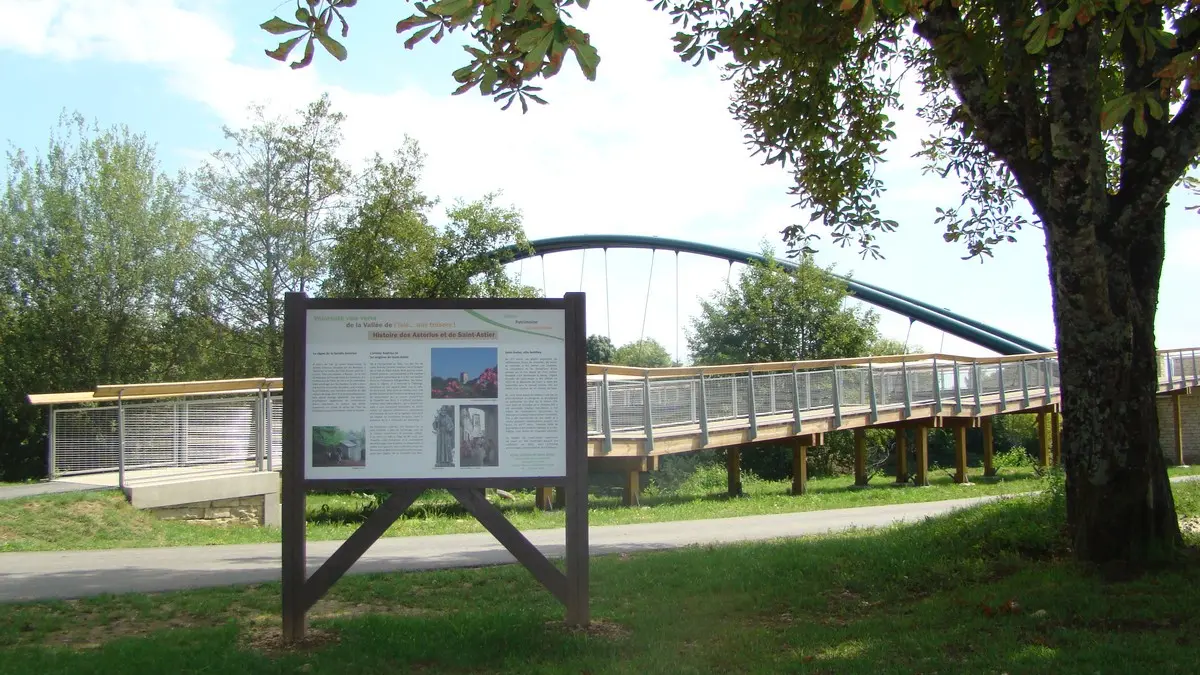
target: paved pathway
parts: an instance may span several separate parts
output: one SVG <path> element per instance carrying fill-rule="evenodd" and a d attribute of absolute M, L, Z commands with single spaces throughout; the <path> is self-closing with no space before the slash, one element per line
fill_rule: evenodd
<path fill-rule="evenodd" d="M 46 481 L 4 486 L 0 486 L 0 501 L 50 494 L 107 489 L 93 484 L 62 481 Z"/>
<path fill-rule="evenodd" d="M 280 578 L 280 544 L 264 544 L 0 554 L 0 602 L 82 597 L 104 593 L 150 592 L 275 581 Z M 800 536 L 913 521 L 997 499 L 993 496 L 958 500 L 717 519 L 590 527 L 590 553 L 596 555 Z M 493 565 L 515 562 L 511 555 L 488 533 L 385 538 L 378 541 L 352 568 L 349 574 Z M 564 556 L 564 529 L 528 530 L 524 535 L 548 557 L 557 558 Z M 309 541 L 307 547 L 310 574 L 341 544 L 335 541 Z"/>

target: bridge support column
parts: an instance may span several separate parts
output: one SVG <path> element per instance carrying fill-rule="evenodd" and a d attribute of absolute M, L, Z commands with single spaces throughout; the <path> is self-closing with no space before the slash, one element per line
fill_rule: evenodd
<path fill-rule="evenodd" d="M 966 426 L 955 426 L 953 430 L 955 445 L 955 483 L 962 484 L 969 484 L 969 479 L 967 473 Z"/>
<path fill-rule="evenodd" d="M 983 451 L 984 477 L 992 477 L 996 475 L 996 469 L 994 465 L 994 429 L 993 422 L 994 418 L 990 417 L 986 417 L 981 421 L 983 433 Z"/>
<path fill-rule="evenodd" d="M 535 489 L 535 507 L 539 510 L 550 510 L 552 507 L 554 487 L 539 487 Z"/>
<path fill-rule="evenodd" d="M 1061 465 L 1061 445 L 1060 422 L 1060 413 L 1056 411 L 1051 413 L 1051 440 L 1052 458 L 1053 464 L 1057 466 Z"/>
<path fill-rule="evenodd" d="M 794 443 L 793 450 L 793 466 L 791 495 L 802 495 L 806 493 L 807 479 L 807 447 L 801 439 L 797 438 Z"/>
<path fill-rule="evenodd" d="M 630 469 L 625 472 L 625 484 L 622 497 L 622 502 L 624 506 L 632 507 L 640 505 L 640 478 L 641 472 L 637 469 Z"/>
<path fill-rule="evenodd" d="M 731 497 L 739 497 L 743 495 L 740 477 L 740 448 L 736 447 L 728 447 L 726 451 L 727 479 L 728 483 L 727 493 Z"/>
<path fill-rule="evenodd" d="M 857 427 L 854 431 L 855 459 L 855 486 L 866 486 L 868 482 L 866 467 L 866 429 Z"/>
<path fill-rule="evenodd" d="M 1046 415 L 1044 411 L 1037 414 L 1037 427 L 1039 443 L 1039 466 L 1043 468 L 1048 468 L 1050 463 L 1049 449 L 1046 434 Z"/>
<path fill-rule="evenodd" d="M 561 487 L 554 488 L 553 503 L 555 509 L 564 509 L 566 505 L 566 499 L 565 488 Z"/>
<path fill-rule="evenodd" d="M 917 426 L 914 432 L 914 439 L 915 443 L 914 452 L 914 457 L 916 465 L 915 470 L 914 484 L 918 487 L 924 487 L 929 486 L 928 473 L 928 441 L 929 431 L 928 427 L 922 426 Z"/>
<path fill-rule="evenodd" d="M 1173 407 L 1174 425 L 1175 462 L 1177 466 L 1185 466 L 1182 422 L 1181 403 L 1181 395 L 1177 393 L 1171 397 Z"/>
<path fill-rule="evenodd" d="M 908 471 L 907 462 L 908 442 L 907 444 L 908 430 L 902 427 L 895 430 L 896 460 L 896 478 L 895 482 L 898 484 L 904 484 L 908 482 Z"/>

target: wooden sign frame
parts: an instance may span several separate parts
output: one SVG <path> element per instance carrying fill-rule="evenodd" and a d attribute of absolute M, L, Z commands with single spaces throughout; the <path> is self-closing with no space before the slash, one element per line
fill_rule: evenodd
<path fill-rule="evenodd" d="M 585 297 L 583 293 L 568 293 L 561 299 L 416 299 L 370 298 L 338 299 L 310 298 L 302 292 L 285 295 L 282 445 L 282 616 L 284 641 L 298 641 L 305 635 L 307 612 L 426 489 L 445 488 L 565 606 L 565 620 L 569 625 L 584 626 L 589 624 L 586 411 L 586 352 Z M 565 476 L 502 478 L 493 477 L 310 479 L 305 474 L 305 429 L 307 357 L 307 322 L 309 310 L 559 310 L 564 313 L 565 457 Z M 311 576 L 307 576 L 305 498 L 308 489 L 357 489 L 390 491 L 390 495 Z M 566 573 L 561 572 L 483 496 L 484 487 L 532 488 L 557 486 L 565 491 L 566 529 Z"/>

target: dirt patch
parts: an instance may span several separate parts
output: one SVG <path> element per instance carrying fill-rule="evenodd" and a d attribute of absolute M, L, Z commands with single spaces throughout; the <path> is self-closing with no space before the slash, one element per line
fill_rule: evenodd
<path fill-rule="evenodd" d="M 424 608 L 407 606 L 397 603 L 356 603 L 346 602 L 336 599 L 324 598 L 315 604 L 308 614 L 309 619 L 325 619 L 352 618 L 365 615 L 414 616 L 437 616 L 445 613 L 438 611 Z"/>
<path fill-rule="evenodd" d="M 587 627 L 569 626 L 560 621 L 550 621 L 545 624 L 548 631 L 564 633 L 575 635 L 583 635 L 587 637 L 613 641 L 625 640 L 631 635 L 631 631 L 626 627 L 619 624 L 601 619 L 592 619 Z"/>
<path fill-rule="evenodd" d="M 40 633 L 30 627 L 27 638 L 17 642 L 28 644 L 44 644 L 83 650 L 98 648 L 111 641 L 131 637 L 141 637 L 165 630 L 215 626 L 222 622 L 213 617 L 208 618 L 185 614 L 163 619 L 147 619 L 142 617 L 130 616 L 108 619 L 97 614 L 84 613 L 68 628 L 52 632 Z"/>
<path fill-rule="evenodd" d="M 1191 517 L 1187 518 L 1181 518 L 1179 521 L 1180 530 L 1185 534 L 1193 534 L 1200 535 L 1200 517 Z"/>
<path fill-rule="evenodd" d="M 239 647 L 244 650 L 258 652 L 268 656 L 274 656 L 290 653 L 299 653 L 315 651 L 340 642 L 340 634 L 334 630 L 309 626 L 301 640 L 293 642 L 285 642 L 279 626 L 260 625 L 251 627 L 241 632 L 239 638 Z"/>
<path fill-rule="evenodd" d="M 79 517 L 92 518 L 100 518 L 104 516 L 109 512 L 113 510 L 113 505 L 107 502 L 98 500 L 81 500 L 66 505 L 64 509 L 67 515 Z"/>

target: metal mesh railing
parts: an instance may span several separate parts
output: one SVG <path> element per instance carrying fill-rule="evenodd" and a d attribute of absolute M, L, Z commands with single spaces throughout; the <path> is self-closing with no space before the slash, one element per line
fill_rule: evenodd
<path fill-rule="evenodd" d="M 653 428 L 680 426 L 705 427 L 709 424 L 764 417 L 802 414 L 830 408 L 836 413 L 931 404 L 937 402 L 957 408 L 979 405 L 987 396 L 1010 400 L 1016 391 L 1029 401 L 1054 394 L 1058 386 L 1057 358 L 1037 355 L 1026 360 L 997 363 L 963 359 L 940 360 L 924 358 L 899 363 L 892 358 L 878 364 L 852 365 L 834 368 L 804 369 L 802 362 L 790 371 L 736 374 L 725 372 L 709 375 L 703 372 L 677 377 L 655 377 L 650 369 L 642 378 L 591 376 L 588 383 L 588 427 L 590 435 L 645 434 L 648 420 Z M 602 402 L 608 400 L 607 428 Z"/>
<path fill-rule="evenodd" d="M 51 459 L 54 476 L 123 470 L 130 471 L 144 469 L 177 467 L 182 468 L 258 461 L 265 468 L 277 468 L 282 460 L 282 410 L 280 396 L 271 397 L 269 409 L 265 398 L 244 397 L 154 402 L 54 410 L 50 429 Z M 268 417 L 271 430 L 267 432 Z"/>
<path fill-rule="evenodd" d="M 898 363 L 894 357 L 869 364 L 807 369 L 799 362 L 793 369 L 768 372 L 707 374 L 702 371 L 679 377 L 654 377 L 651 369 L 642 377 L 590 376 L 587 385 L 587 434 L 611 439 L 613 434 L 648 434 L 647 421 L 653 429 L 692 426 L 704 431 L 709 423 L 751 423 L 751 419 L 791 417 L 798 420 L 823 410 L 832 415 L 934 404 L 967 408 L 988 400 L 1045 400 L 1059 388 L 1058 361 L 1054 356 L 1035 356 L 1001 363 L 924 357 Z M 282 395 L 180 400 L 53 410 L 50 429 L 51 463 L 54 476 L 117 470 L 123 460 L 125 470 L 167 467 L 192 467 L 252 461 L 268 471 L 282 466 Z M 1158 352 L 1159 385 L 1175 387 L 1200 385 L 1200 350 L 1173 350 Z"/>

